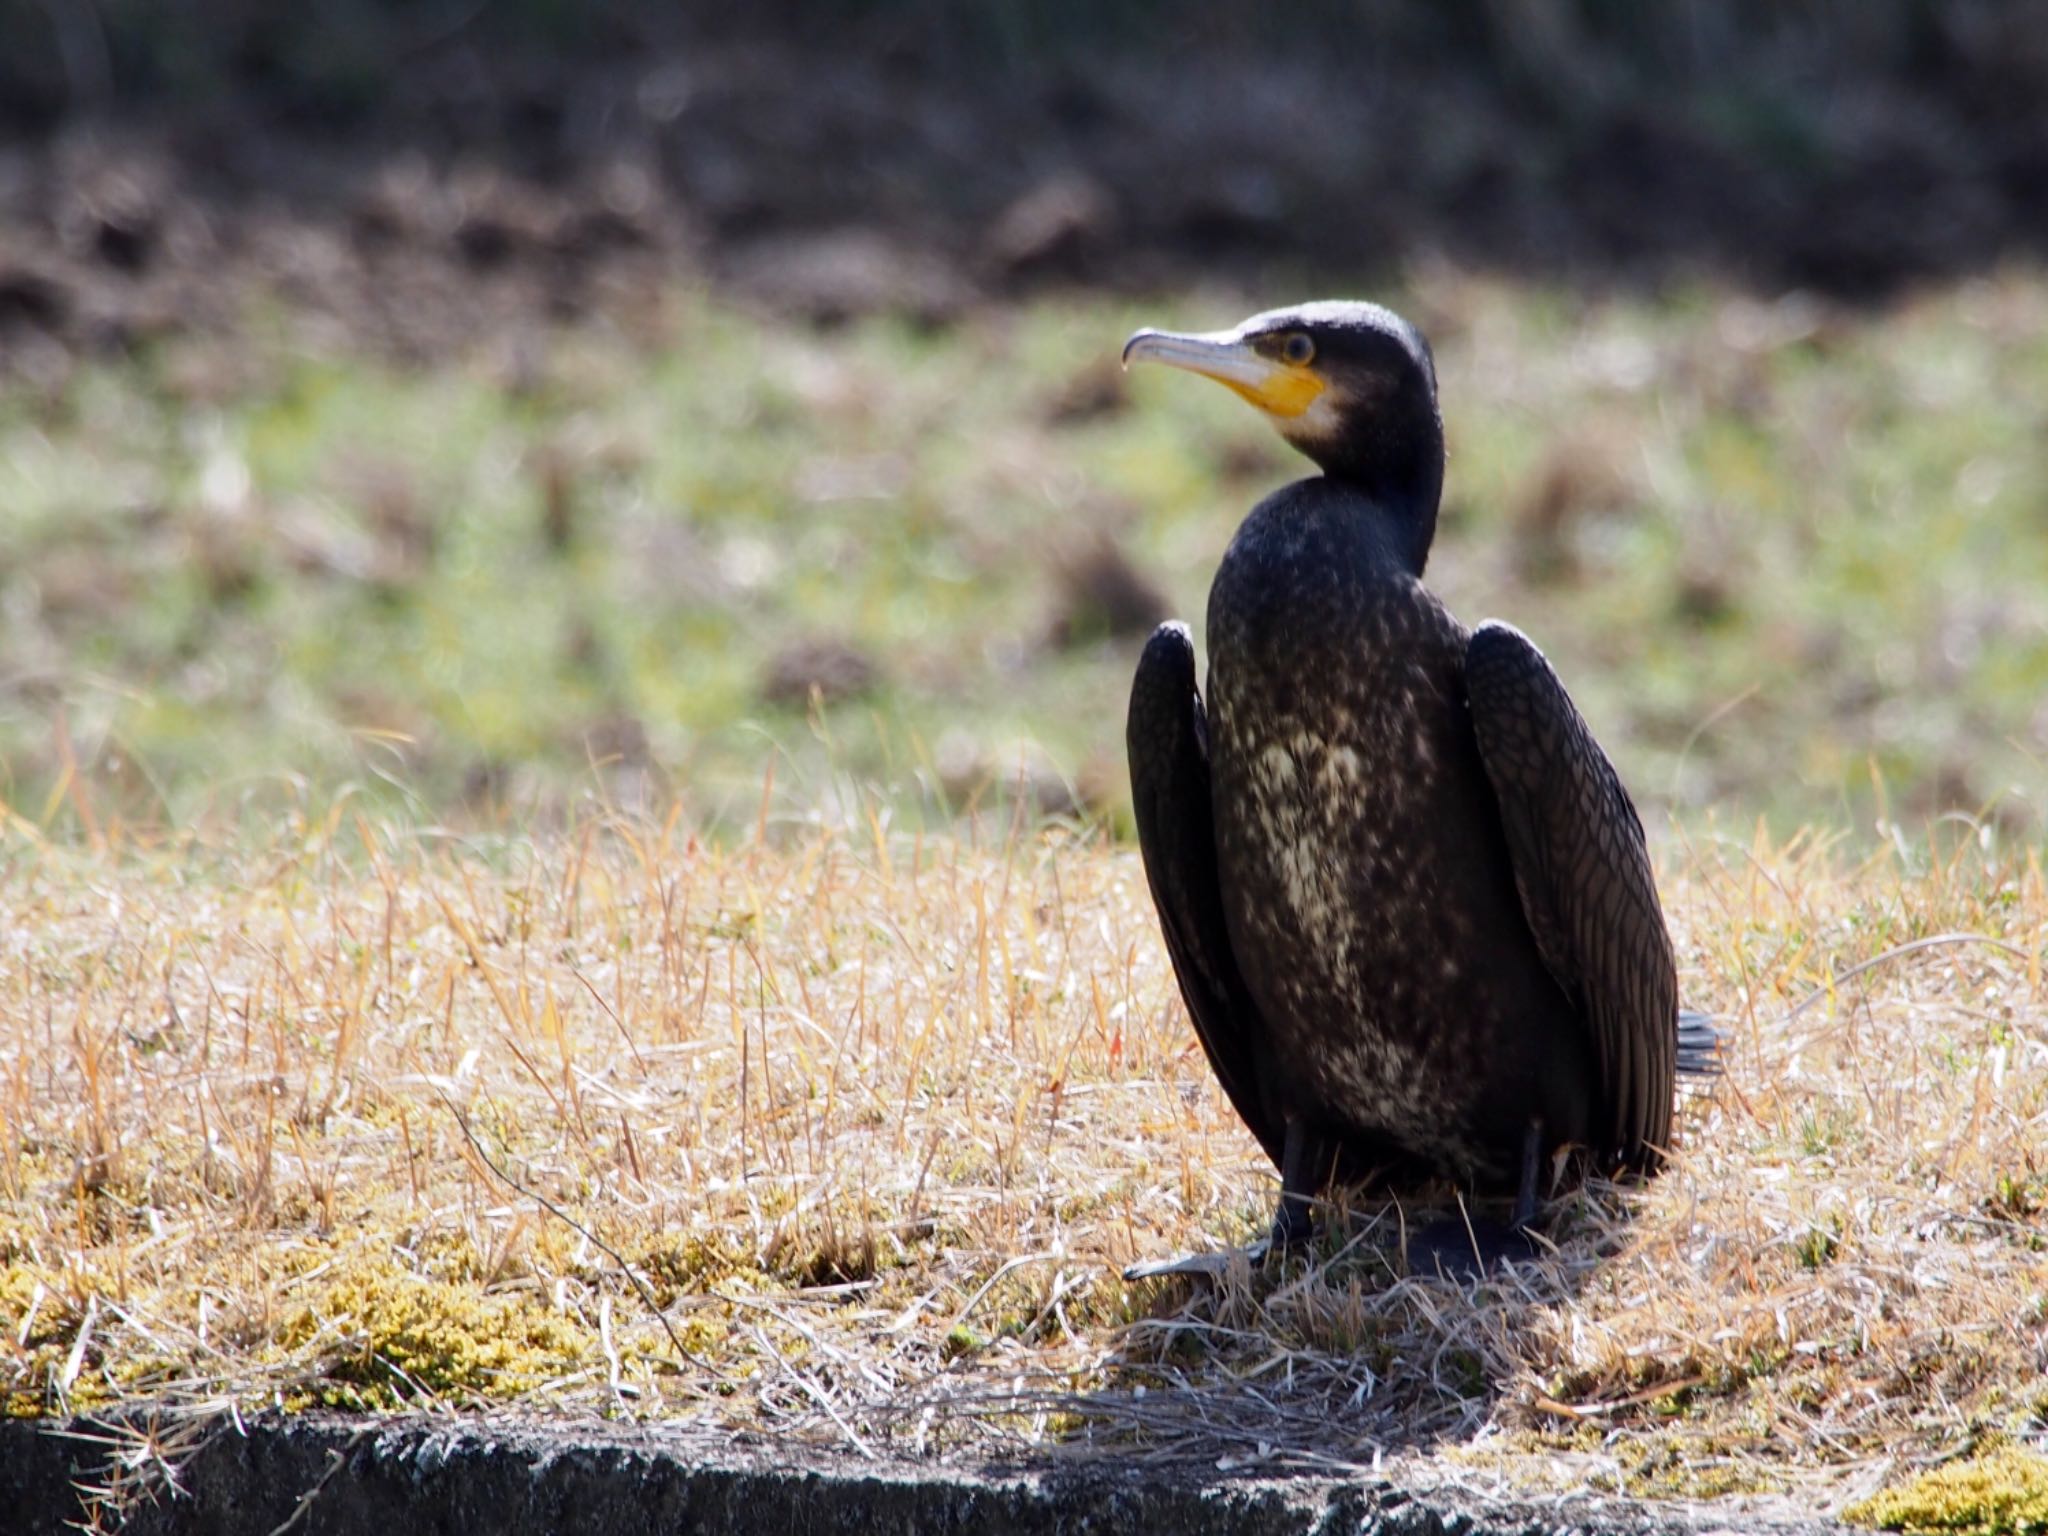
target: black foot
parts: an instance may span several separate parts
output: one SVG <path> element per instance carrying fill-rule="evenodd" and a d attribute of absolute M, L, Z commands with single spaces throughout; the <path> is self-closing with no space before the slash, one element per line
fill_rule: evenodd
<path fill-rule="evenodd" d="M 1520 1182 L 1512 1220 L 1513 1230 L 1525 1233 L 1533 1224 L 1537 1213 L 1538 1177 L 1543 1155 L 1542 1120 L 1531 1120 L 1525 1134 L 1521 1157 Z"/>
<path fill-rule="evenodd" d="M 1258 1269 L 1274 1256 L 1297 1252 L 1308 1245 L 1312 1234 L 1305 1205 L 1284 1203 L 1269 1236 L 1256 1240 L 1242 1249 L 1228 1249 L 1217 1252 L 1185 1255 L 1169 1260 L 1143 1262 L 1127 1267 L 1122 1273 L 1127 1282 L 1167 1276 L 1196 1276 L 1220 1280 L 1239 1258 L 1251 1269 Z M 1290 1211 L 1296 1219 L 1289 1220 Z"/>
<path fill-rule="evenodd" d="M 1411 1274 L 1439 1274 L 1447 1278 L 1463 1280 L 1479 1278 L 1507 1264 L 1533 1261 L 1538 1255 L 1540 1247 L 1523 1227 L 1507 1226 L 1485 1218 L 1451 1216 L 1435 1222 L 1408 1237 L 1406 1247 L 1407 1268 Z"/>
<path fill-rule="evenodd" d="M 1264 1242 L 1253 1246 L 1261 1250 L 1260 1259 L 1264 1258 L 1267 1252 L 1288 1253 L 1306 1248 L 1312 1242 L 1313 1226 L 1307 1201 L 1283 1197 L 1268 1238 Z"/>
<path fill-rule="evenodd" d="M 1122 1270 L 1122 1278 L 1129 1283 L 1163 1277 L 1195 1277 L 1218 1281 L 1227 1276 L 1234 1262 L 1243 1261 L 1249 1270 L 1261 1267 L 1273 1251 L 1270 1239 L 1260 1239 L 1242 1249 L 1228 1249 L 1216 1252 L 1184 1255 L 1172 1259 L 1137 1263 Z"/>
<path fill-rule="evenodd" d="M 1282 1189 L 1269 1241 L 1271 1249 L 1282 1253 L 1307 1246 L 1312 1236 L 1311 1200 L 1328 1175 L 1330 1155 L 1327 1145 L 1309 1129 L 1306 1121 L 1298 1117 L 1287 1120 L 1282 1161 Z"/>

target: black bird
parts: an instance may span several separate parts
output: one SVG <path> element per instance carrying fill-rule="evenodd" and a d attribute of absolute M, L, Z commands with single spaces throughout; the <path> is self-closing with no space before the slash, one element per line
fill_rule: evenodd
<path fill-rule="evenodd" d="M 1164 623 L 1144 647 L 1131 698 L 1126 740 L 1144 865 L 1185 1002 L 1217 1078 L 1283 1177 L 1273 1247 L 1307 1237 L 1310 1201 L 1333 1177 L 1445 1175 L 1479 1192 L 1515 1192 L 1514 1233 L 1533 1223 L 1541 1169 L 1576 1148 L 1609 1171 L 1653 1172 L 1670 1139 L 1676 1070 L 1713 1071 L 1716 1036 L 1702 1018 L 1678 1016 L 1675 968 L 1639 819 L 1621 782 L 1543 654 L 1515 628 L 1493 621 L 1469 632 L 1420 581 L 1435 530 L 1446 458 L 1431 351 L 1414 326 L 1375 304 L 1323 301 L 1256 315 L 1230 331 L 1196 336 L 1141 330 L 1124 347 L 1123 362 L 1156 361 L 1219 380 L 1259 408 L 1323 472 L 1268 495 L 1238 528 L 1210 589 L 1206 709 L 1187 626 Z M 1496 1250 L 1527 1249 L 1505 1234 Z"/>

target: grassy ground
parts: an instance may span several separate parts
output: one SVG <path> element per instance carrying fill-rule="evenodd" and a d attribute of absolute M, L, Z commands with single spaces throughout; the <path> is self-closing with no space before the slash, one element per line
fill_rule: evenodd
<path fill-rule="evenodd" d="M 147 1397 L 202 1405 L 482 1406 L 705 1421 L 886 1451 L 1065 1446 L 1254 1466 L 1398 1462 L 1405 1475 L 1660 1494 L 1764 1494 L 1905 1528 L 2039 1532 L 2048 1424 L 2048 1077 L 2039 829 L 2048 735 L 2048 273 L 2019 265 L 1866 309 L 1682 283 L 1640 296 L 1505 281 L 1426 262 L 1383 291 L 1436 341 L 1453 463 L 1433 582 L 1466 617 L 1510 616 L 1551 651 L 1656 827 L 1689 996 L 1732 1031 L 1730 1074 L 1684 1108 L 1677 1165 L 1651 1188 L 1574 1193 L 1551 1213 L 1558 1252 L 1531 1270 L 1464 1287 L 1405 1271 L 1402 1211 L 1359 1200 L 1356 1233 L 1283 1270 L 1205 1287 L 1123 1284 L 1124 1263 L 1245 1240 L 1268 1216 L 1274 1183 L 1187 1034 L 1133 852 L 1119 844 L 1122 702 L 1139 635 L 1162 612 L 1195 617 L 1235 520 L 1299 465 L 1232 397 L 1187 378 L 1120 375 L 1114 350 L 1137 323 L 1209 326 L 1307 290 L 1287 279 L 1133 301 L 1074 294 L 818 324 L 659 272 L 662 245 L 578 283 L 575 324 L 546 321 L 548 287 L 433 256 L 388 301 L 346 230 L 288 226 L 282 286 L 192 283 L 214 308 L 118 350 L 0 331 L 0 1403 L 45 1416 Z M 392 350 L 376 330 L 461 294 L 467 319 Z"/>
<path fill-rule="evenodd" d="M 0 1382 L 10 1412 L 88 1411 L 140 1394 L 239 1405 L 480 1405 L 703 1420 L 879 1450 L 1102 1448 L 1269 1466 L 1392 1461 L 1411 1475 L 1662 1494 L 1783 1493 L 1803 1506 L 1927 1528 L 2035 1531 L 2048 1413 L 2048 1034 L 2043 1033 L 2048 887 L 2038 856 L 1956 829 L 1861 856 L 1821 840 L 1703 835 L 1666 846 L 1663 877 L 1689 1001 L 1716 1011 L 1733 1036 L 1727 1077 L 1683 1106 L 1675 1165 L 1648 1188 L 1590 1187 L 1552 1208 L 1548 1259 L 1477 1285 L 1406 1273 L 1398 1232 L 1420 1212 L 1359 1200 L 1354 1233 L 1275 1273 L 1126 1286 L 1124 1263 L 1246 1240 L 1268 1216 L 1274 1179 L 1216 1088 L 1183 1020 L 1133 853 L 1023 820 L 992 841 L 768 818 L 720 843 L 623 815 L 534 841 L 397 835 L 346 801 L 253 838 L 49 843 L 17 816 L 0 835 Z"/>
<path fill-rule="evenodd" d="M 941 324 L 875 318 L 820 330 L 674 288 L 609 323 L 512 325 L 497 343 L 406 364 L 372 358 L 291 311 L 254 310 L 239 329 L 174 333 L 121 360 L 68 360 L 0 385 L 0 795 L 33 817 L 79 825 L 66 785 L 85 780 L 102 815 L 177 823 L 297 784 L 366 786 L 381 804 L 468 823 L 557 815 L 595 775 L 613 798 L 659 805 L 680 794 L 695 825 L 746 824 L 765 757 L 823 797 L 831 773 L 888 786 L 904 808 L 952 805 L 1024 771 L 1042 803 L 1121 804 L 1120 714 L 1138 631 L 1159 610 L 1200 618 L 1208 577 L 1237 518 L 1300 465 L 1227 393 L 1181 377 L 1122 379 L 1114 351 L 1137 322 L 1212 325 L 1293 293 L 1280 279 L 1271 292 L 973 308 Z M 1963 811 L 2034 823 L 2048 735 L 2048 545 L 2036 532 L 2048 457 L 2048 277 L 2020 268 L 1868 311 L 1698 289 L 1604 299 L 1423 268 L 1385 296 L 1419 316 L 1438 344 L 1453 463 L 1434 581 L 1464 615 L 1508 615 L 1549 648 L 1643 801 L 1688 812 L 1733 802 L 1793 825 Z"/>

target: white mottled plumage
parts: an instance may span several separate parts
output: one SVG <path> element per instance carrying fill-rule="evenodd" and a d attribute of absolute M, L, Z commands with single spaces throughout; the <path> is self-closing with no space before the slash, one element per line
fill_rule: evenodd
<path fill-rule="evenodd" d="M 1311 1066 L 1317 1094 L 1332 1106 L 1373 1105 L 1374 1132 L 1443 1143 L 1453 1107 L 1437 1088 L 1443 1074 L 1422 1070 L 1421 1053 L 1407 1043 L 1408 1021 L 1389 1018 L 1413 999 L 1406 971 L 1409 937 L 1386 923 L 1386 911 L 1431 900 L 1434 873 L 1405 846 L 1387 844 L 1382 830 L 1418 815 L 1415 740 L 1426 742 L 1443 693 L 1389 641 L 1395 628 L 1381 611 L 1344 673 L 1302 674 L 1290 710 L 1279 713 L 1265 693 L 1235 688 L 1233 664 L 1212 672 L 1213 748 L 1219 790 L 1243 808 L 1239 823 L 1253 835 L 1226 839 L 1219 852 L 1233 888 L 1277 891 L 1283 898 L 1273 909 L 1241 916 L 1246 950 L 1286 957 L 1259 979 L 1274 994 L 1269 1012 L 1280 1048 Z M 1264 653 L 1270 641 L 1283 656 L 1290 637 L 1235 632 L 1226 618 L 1218 638 L 1251 677 L 1285 662 Z M 1419 586 L 1410 586 L 1417 612 L 1398 629 L 1427 628 L 1442 612 Z M 1356 1026 L 1336 1034 L 1320 1026 L 1332 998 L 1347 999 Z"/>

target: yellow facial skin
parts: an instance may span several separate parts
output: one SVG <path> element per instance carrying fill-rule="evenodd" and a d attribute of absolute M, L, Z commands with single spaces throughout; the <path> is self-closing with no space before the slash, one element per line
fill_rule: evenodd
<path fill-rule="evenodd" d="M 1275 416 L 1290 419 L 1303 415 L 1324 392 L 1326 384 L 1310 365 L 1296 365 L 1281 363 L 1275 365 L 1265 380 L 1255 385 L 1242 384 L 1233 379 L 1212 375 L 1256 406 Z"/>
<path fill-rule="evenodd" d="M 1265 354 L 1252 342 L 1233 332 L 1188 335 L 1142 329 L 1128 340 L 1121 359 L 1127 368 L 1133 361 L 1155 361 L 1217 380 L 1268 414 L 1284 421 L 1304 416 L 1328 387 L 1311 363 L 1295 364 Z"/>

